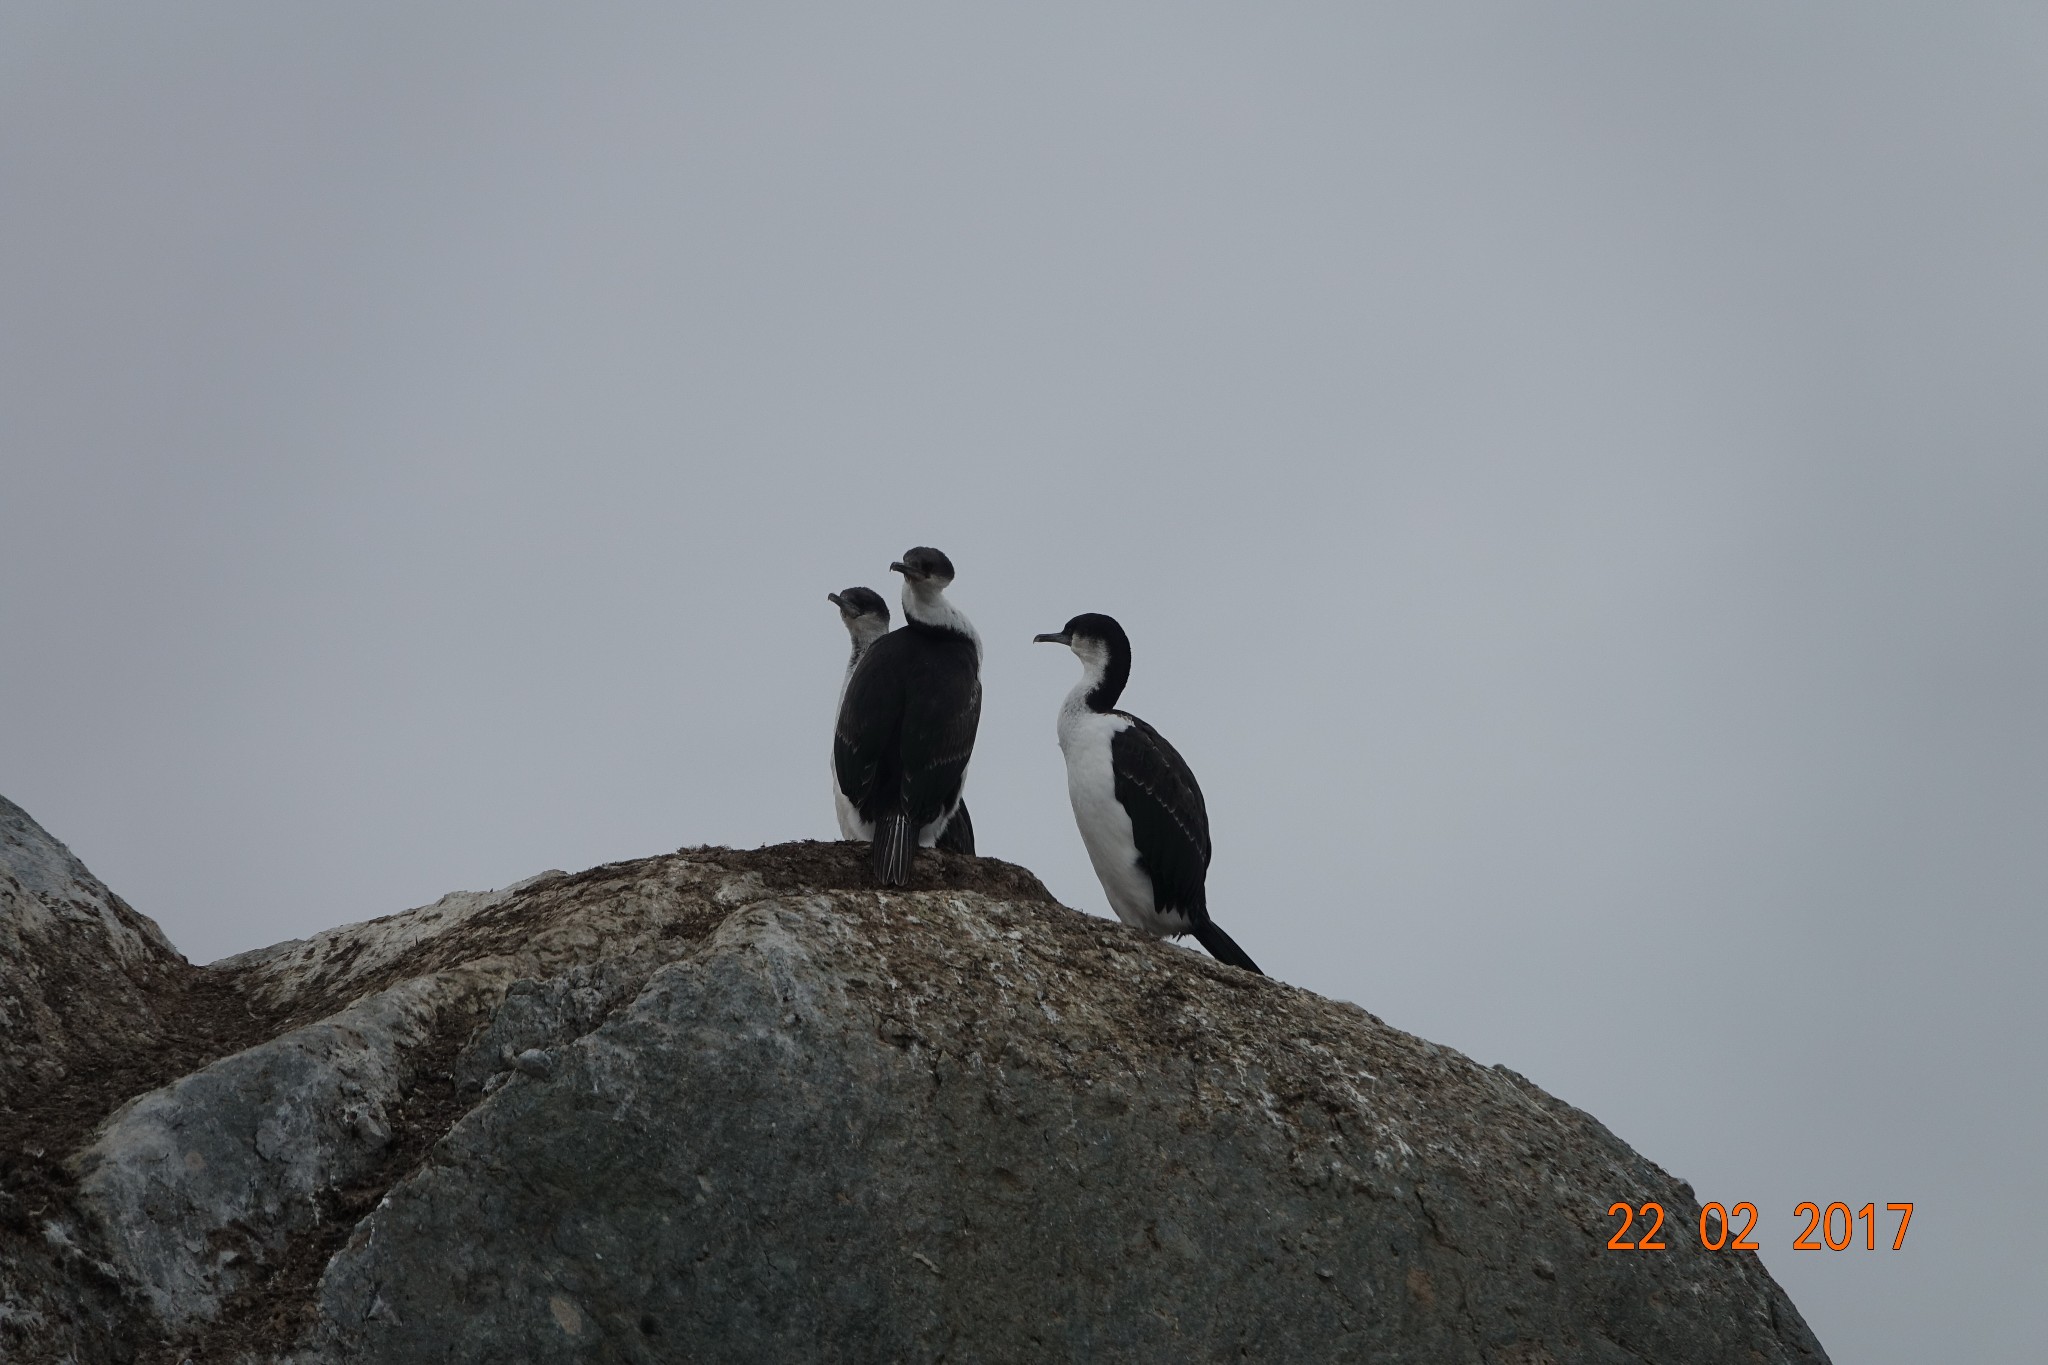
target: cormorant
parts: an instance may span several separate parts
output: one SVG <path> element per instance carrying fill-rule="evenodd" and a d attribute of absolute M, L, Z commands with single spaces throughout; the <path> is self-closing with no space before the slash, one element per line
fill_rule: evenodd
<path fill-rule="evenodd" d="M 1132 654 L 1126 633 L 1112 617 L 1092 613 L 1073 617 L 1060 632 L 1035 636 L 1035 641 L 1068 645 L 1083 662 L 1083 676 L 1064 701 L 1058 717 L 1059 742 L 1066 761 L 1070 799 L 1085 847 L 1111 906 L 1125 924 L 1154 937 L 1193 935 L 1215 959 L 1257 974 L 1261 969 L 1209 916 L 1205 884 L 1212 848 L 1204 800 L 1194 775 L 1178 752 L 1146 722 L 1114 707 L 1128 680 Z"/>
<path fill-rule="evenodd" d="M 872 861 L 877 878 L 885 885 L 906 884 L 915 847 L 932 847 L 960 811 L 964 779 L 978 726 L 981 697 L 979 677 L 981 642 L 969 620 L 944 595 L 955 574 L 948 556 L 931 547 L 915 547 L 889 567 L 903 576 L 904 627 L 877 639 L 847 682 L 835 731 L 834 764 L 839 789 L 864 825 L 872 827 Z M 971 825 L 962 817 L 960 831 L 972 853 Z"/>

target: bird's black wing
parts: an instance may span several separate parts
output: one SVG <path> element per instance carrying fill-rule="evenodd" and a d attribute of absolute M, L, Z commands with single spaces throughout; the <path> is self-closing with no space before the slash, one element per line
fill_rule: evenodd
<path fill-rule="evenodd" d="M 899 782 L 898 752 L 911 650 L 907 650 L 903 631 L 884 635 L 872 645 L 848 682 L 835 727 L 833 758 L 835 774 L 840 790 L 866 821 L 874 821 L 879 810 L 894 800 Z"/>
<path fill-rule="evenodd" d="M 940 817 L 958 800 L 977 733 L 981 704 L 978 655 L 971 639 L 948 632 L 918 632 L 923 636 L 906 691 L 900 749 L 904 806 L 919 829 Z"/>
<path fill-rule="evenodd" d="M 971 855 L 975 853 L 974 831 L 968 807 L 963 800 L 954 811 L 946 826 L 936 841 L 936 847 L 943 850 Z"/>
<path fill-rule="evenodd" d="M 1111 746 L 1115 798 L 1129 814 L 1140 864 L 1152 881 L 1155 905 L 1161 912 L 1180 911 L 1198 924 L 1207 919 L 1205 882 L 1212 851 L 1205 802 L 1191 769 L 1168 741 L 1144 721 L 1129 716 L 1130 726 L 1112 736 Z"/>

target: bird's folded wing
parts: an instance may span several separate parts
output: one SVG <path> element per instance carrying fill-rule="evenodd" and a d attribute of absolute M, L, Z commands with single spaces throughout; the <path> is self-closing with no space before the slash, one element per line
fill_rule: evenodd
<path fill-rule="evenodd" d="M 920 821 L 930 821 L 954 802 L 961 788 L 977 734 L 982 692 L 977 678 L 951 693 L 955 704 L 945 705 L 947 691 L 939 690 L 911 698 L 903 731 L 901 758 L 907 804 Z"/>
<path fill-rule="evenodd" d="M 1115 798 L 1130 816 L 1136 849 L 1153 886 L 1155 903 L 1160 910 L 1195 911 L 1205 907 L 1205 879 L 1212 851 L 1204 799 L 1192 772 L 1173 746 L 1147 724 L 1133 717 L 1130 726 L 1114 735 L 1111 746 Z"/>
<path fill-rule="evenodd" d="M 834 770 L 841 791 L 857 808 L 866 806 L 874 794 L 879 776 L 900 729 L 903 702 L 902 673 L 888 665 L 892 636 L 884 636 L 868 653 L 847 683 L 835 726 L 834 745 Z"/>

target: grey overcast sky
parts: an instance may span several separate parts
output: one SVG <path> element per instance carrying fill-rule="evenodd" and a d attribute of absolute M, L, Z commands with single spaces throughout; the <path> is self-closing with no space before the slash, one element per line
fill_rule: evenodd
<path fill-rule="evenodd" d="M 695 845 L 830 837 L 829 720 L 846 644 L 825 592 L 870 583 L 912 543 L 945 548 L 987 645 L 984 724 L 969 788 L 983 851 L 1034 868 L 1069 905 L 1107 913 L 1068 814 L 1052 719 L 1077 665 L 1029 638 L 1089 609 L 1117 615 L 1137 648 L 1129 704 L 1182 748 L 1209 793 L 1217 917 L 1272 973 L 1534 1078 L 1715 1199 L 1760 1204 L 1764 1255 L 1838 1362 L 2035 1362 L 2048 1329 L 2044 892 L 2048 892 L 2048 11 L 2038 6 L 1757 4 L 787 6 L 7 4 L 0 27 L 0 784 L 198 961 L 532 874 Z M 1793 1253 L 1799 1200 L 1917 1203 L 1905 1251 Z"/>

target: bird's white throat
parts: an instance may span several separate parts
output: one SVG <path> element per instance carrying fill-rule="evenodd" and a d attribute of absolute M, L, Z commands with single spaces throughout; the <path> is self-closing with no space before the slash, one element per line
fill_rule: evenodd
<path fill-rule="evenodd" d="M 944 586 L 929 580 L 906 580 L 902 592 L 902 606 L 906 619 L 927 627 L 946 630 L 966 636 L 974 643 L 978 661 L 982 650 L 980 637 L 969 619 L 946 597 Z"/>
<path fill-rule="evenodd" d="M 1061 716 L 1088 714 L 1092 713 L 1087 699 L 1105 680 L 1111 661 L 1110 649 L 1104 641 L 1083 637 L 1073 641 L 1070 647 L 1082 665 L 1082 676 L 1066 696 L 1061 709 Z"/>

